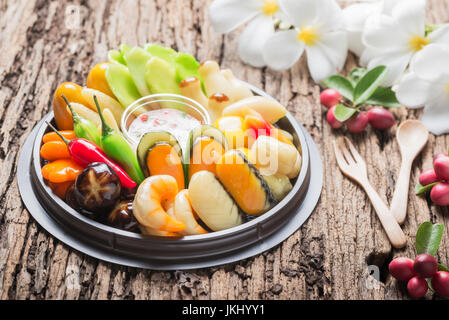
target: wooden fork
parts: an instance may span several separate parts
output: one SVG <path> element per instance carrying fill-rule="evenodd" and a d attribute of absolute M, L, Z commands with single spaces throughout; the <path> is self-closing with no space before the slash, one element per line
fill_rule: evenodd
<path fill-rule="evenodd" d="M 403 248 L 406 244 L 406 238 L 401 228 L 393 215 L 391 215 L 389 209 L 369 182 L 367 175 L 366 163 L 349 140 L 349 139 L 345 137 L 346 146 L 342 140 L 334 141 L 334 149 L 338 165 L 340 169 L 344 174 L 358 183 L 365 190 L 390 241 L 395 248 Z"/>

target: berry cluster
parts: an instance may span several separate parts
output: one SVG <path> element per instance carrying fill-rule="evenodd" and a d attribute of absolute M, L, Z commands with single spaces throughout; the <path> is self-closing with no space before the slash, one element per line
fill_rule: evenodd
<path fill-rule="evenodd" d="M 414 261 L 408 258 L 400 257 L 393 260 L 389 265 L 389 273 L 395 278 L 400 281 L 407 281 L 407 290 L 410 296 L 417 298 L 423 297 L 427 292 L 429 288 L 426 279 L 431 279 L 431 284 L 434 291 L 440 295 L 445 297 L 449 296 L 449 273 L 445 271 L 438 271 L 438 264 L 434 256 L 428 253 L 424 253 L 417 256 Z"/>
<path fill-rule="evenodd" d="M 334 89 L 326 89 L 320 93 L 320 101 L 325 107 L 329 108 L 326 118 L 332 128 L 337 129 L 345 125 L 350 132 L 355 133 L 360 133 L 364 131 L 369 123 L 376 129 L 385 130 L 391 128 L 395 122 L 394 116 L 390 112 L 383 108 L 378 106 L 372 108 L 366 112 L 357 110 L 353 116 L 343 122 L 340 121 L 336 118 L 335 113 L 336 108 L 342 97 L 341 93 Z"/>
<path fill-rule="evenodd" d="M 440 206 L 449 206 L 449 158 L 447 154 L 443 153 L 439 153 L 434 156 L 433 167 L 434 168 L 425 170 L 420 174 L 419 178 L 419 182 L 422 186 L 431 188 L 430 196 L 432 201 L 436 204 Z"/>

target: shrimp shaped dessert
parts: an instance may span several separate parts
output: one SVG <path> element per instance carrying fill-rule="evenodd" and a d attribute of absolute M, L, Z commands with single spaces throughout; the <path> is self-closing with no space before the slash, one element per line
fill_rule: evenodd
<path fill-rule="evenodd" d="M 143 226 L 144 225 L 139 225 L 140 230 L 142 234 L 147 235 L 155 236 L 170 237 L 181 237 L 183 236 L 178 233 L 174 232 L 170 232 L 156 229 L 151 228 Z"/>
<path fill-rule="evenodd" d="M 204 234 L 208 232 L 202 227 L 197 223 L 194 212 L 190 202 L 188 191 L 187 189 L 182 190 L 176 195 L 174 205 L 174 211 L 175 218 L 179 221 L 183 222 L 186 226 L 186 228 L 180 232 L 184 235 L 191 235 Z"/>
<path fill-rule="evenodd" d="M 178 221 L 167 212 L 169 206 L 165 205 L 173 201 L 178 192 L 178 185 L 176 179 L 168 175 L 155 175 L 147 178 L 141 183 L 136 193 L 133 204 L 134 212 L 133 210 L 134 215 L 140 224 L 152 230 L 156 230 L 170 232 L 178 232 L 184 230 L 187 226 L 182 222 Z"/>

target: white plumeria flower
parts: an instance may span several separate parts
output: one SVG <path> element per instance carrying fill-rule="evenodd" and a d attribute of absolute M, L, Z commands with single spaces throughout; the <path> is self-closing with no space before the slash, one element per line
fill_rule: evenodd
<path fill-rule="evenodd" d="M 318 82 L 334 74 L 343 67 L 347 54 L 347 40 L 345 32 L 341 30 L 342 24 L 342 19 L 341 10 L 337 3 L 333 0 L 279 0 L 279 4 L 286 16 L 287 21 L 292 24 L 295 28 L 289 30 L 277 32 L 270 37 L 265 44 L 263 50 L 263 57 L 268 66 L 276 70 L 281 70 L 289 68 L 297 62 L 305 50 L 306 51 L 309 70 L 313 79 Z"/>
<path fill-rule="evenodd" d="M 367 20 L 363 34 L 362 40 L 367 49 L 365 56 L 362 60 L 369 61 L 367 65 L 368 69 L 381 65 L 387 66 L 389 71 L 387 77 L 382 85 L 387 87 L 392 85 L 400 79 L 415 54 L 431 43 L 449 43 L 449 25 L 444 26 L 426 36 L 425 31 L 425 14 L 426 0 L 402 0 L 392 5 L 391 16 L 384 13 L 371 15 Z"/>
<path fill-rule="evenodd" d="M 405 0 L 359 0 L 359 2 L 346 7 L 341 11 L 343 12 L 344 28 L 348 34 L 348 49 L 361 58 L 366 48 L 362 41 L 362 35 L 367 19 L 372 15 L 382 13 L 382 14 L 391 15 L 394 6 L 401 1 L 407 1 Z"/>
<path fill-rule="evenodd" d="M 393 7 L 401 1 L 408 1 L 406 0 L 359 0 L 359 2 L 348 6 L 343 9 L 344 28 L 347 32 L 348 42 L 348 49 L 360 57 L 360 63 L 362 66 L 366 66 L 370 60 L 378 54 L 377 50 L 370 48 L 367 49 L 363 43 L 362 37 L 366 22 L 371 15 L 379 14 L 392 15 Z"/>
<path fill-rule="evenodd" d="M 415 55 L 410 66 L 410 72 L 402 78 L 396 89 L 396 96 L 401 103 L 410 108 L 418 108 L 424 106 L 424 113 L 421 119 L 429 131 L 437 135 L 449 132 L 449 45 L 431 44 Z"/>
<path fill-rule="evenodd" d="M 245 23 L 249 22 L 239 39 L 238 52 L 243 61 L 255 67 L 261 67 L 265 65 L 263 58 L 262 49 L 265 42 L 274 32 L 274 20 L 282 17 L 277 0 L 216 0 L 211 4 L 209 12 L 212 25 L 217 33 L 227 33 L 232 31 Z"/>
<path fill-rule="evenodd" d="M 358 56 L 361 57 L 365 49 L 365 47 L 362 41 L 362 35 L 366 21 L 370 15 L 381 12 L 383 5 L 383 0 L 373 0 L 371 1 L 364 1 L 359 3 L 355 3 L 346 7 L 342 11 L 344 24 L 344 28 L 347 32 L 348 45 L 348 49 L 354 53 Z"/>

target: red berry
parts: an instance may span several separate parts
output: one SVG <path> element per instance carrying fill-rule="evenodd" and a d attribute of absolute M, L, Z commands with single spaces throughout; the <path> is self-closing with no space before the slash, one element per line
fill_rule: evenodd
<path fill-rule="evenodd" d="M 433 158 L 434 162 L 437 158 L 442 157 L 447 157 L 448 155 L 444 153 L 440 152 L 442 153 L 438 153 L 434 155 L 434 160 Z"/>
<path fill-rule="evenodd" d="M 449 273 L 445 271 L 439 271 L 432 277 L 431 284 L 433 289 L 440 295 L 445 297 L 449 297 Z"/>
<path fill-rule="evenodd" d="M 320 101 L 322 104 L 328 108 L 330 108 L 338 104 L 339 100 L 343 97 L 342 96 L 337 90 L 333 89 L 326 89 L 320 93 Z"/>
<path fill-rule="evenodd" d="M 374 107 L 369 110 L 367 114 L 369 123 L 375 128 L 378 129 L 383 130 L 391 128 L 394 125 L 395 121 L 394 117 L 390 112 L 385 109 L 381 107 Z"/>
<path fill-rule="evenodd" d="M 357 114 L 353 116 L 345 122 L 346 125 L 349 131 L 353 133 L 359 133 L 363 132 L 366 128 L 368 123 L 368 117 L 365 112 L 358 112 Z"/>
<path fill-rule="evenodd" d="M 438 265 L 436 260 L 435 257 L 427 253 L 424 253 L 417 256 L 414 261 L 414 270 L 417 276 L 424 278 L 431 278 L 438 270 Z"/>
<path fill-rule="evenodd" d="M 430 195 L 432 202 L 439 206 L 448 206 L 449 204 L 449 183 L 447 182 L 440 182 L 433 186 Z"/>
<path fill-rule="evenodd" d="M 390 262 L 389 267 L 389 271 L 392 276 L 396 279 L 400 281 L 407 281 L 414 276 L 415 276 L 413 259 L 412 261 L 411 259 L 404 257 L 398 257 Z"/>
<path fill-rule="evenodd" d="M 407 288 L 409 295 L 415 298 L 419 298 L 424 296 L 427 293 L 428 289 L 428 285 L 425 279 L 417 276 L 416 276 L 414 277 L 413 277 L 408 281 Z"/>
<path fill-rule="evenodd" d="M 437 176 L 440 180 L 449 180 L 449 157 L 441 155 L 440 155 L 434 159 L 434 169 Z"/>
<path fill-rule="evenodd" d="M 342 122 L 338 121 L 335 117 L 334 113 L 336 108 L 336 106 L 334 106 L 330 108 L 327 113 L 326 118 L 328 122 L 331 126 L 332 128 L 336 129 L 340 128 L 343 124 Z"/>
<path fill-rule="evenodd" d="M 433 183 L 438 181 L 439 180 L 435 173 L 434 169 L 428 169 L 423 171 L 422 171 L 419 177 L 419 183 L 423 186 L 425 186 Z"/>

